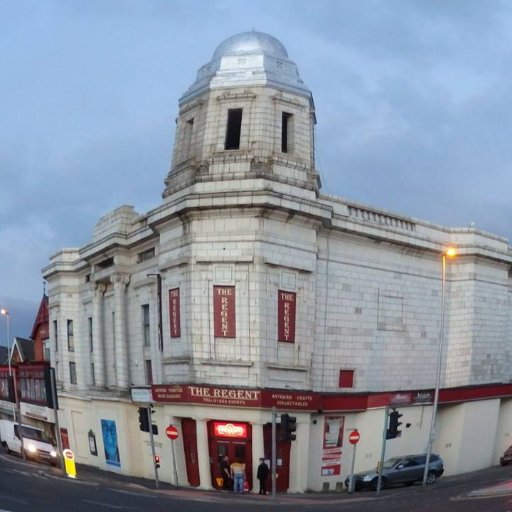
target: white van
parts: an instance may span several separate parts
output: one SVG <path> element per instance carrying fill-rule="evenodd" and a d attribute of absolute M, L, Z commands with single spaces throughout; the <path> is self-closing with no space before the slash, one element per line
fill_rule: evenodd
<path fill-rule="evenodd" d="M 21 435 L 26 458 L 50 463 L 53 465 L 58 465 L 58 454 L 57 450 L 43 430 L 36 427 L 25 425 L 21 425 Z M 12 452 L 21 454 L 21 449 L 20 428 L 19 424 L 9 420 L 1 420 L 0 421 L 0 438 L 2 447 L 7 453 Z"/>

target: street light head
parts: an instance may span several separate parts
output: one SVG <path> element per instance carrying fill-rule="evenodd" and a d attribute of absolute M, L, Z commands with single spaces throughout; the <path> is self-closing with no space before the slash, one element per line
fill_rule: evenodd
<path fill-rule="evenodd" d="M 457 255 L 457 249 L 454 247 L 449 247 L 445 250 L 444 255 L 450 258 L 456 257 Z"/>
<path fill-rule="evenodd" d="M 0 308 L 0 314 L 4 316 L 9 316 L 9 311 L 5 308 Z"/>

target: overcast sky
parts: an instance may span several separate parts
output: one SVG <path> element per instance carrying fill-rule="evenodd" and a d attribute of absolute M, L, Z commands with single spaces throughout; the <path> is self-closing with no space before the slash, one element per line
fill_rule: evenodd
<path fill-rule="evenodd" d="M 193 82 L 198 68 L 209 61 L 217 45 L 233 34 L 253 29 L 277 36 L 297 64 L 301 77 L 313 92 L 317 114 L 317 167 L 321 174 L 324 192 L 447 226 L 464 227 L 474 223 L 476 228 L 512 238 L 512 79 L 512 2 L 491 0 L 125 0 L 0 0 L 0 304 L 11 310 L 11 335 L 29 336 L 43 290 L 41 271 L 53 253 L 64 247 L 78 247 L 89 241 L 98 218 L 121 204 L 132 204 L 140 214 L 159 205 L 170 161 L 178 99 Z M 0 324 L 0 343 L 6 338 L 3 320 Z"/>

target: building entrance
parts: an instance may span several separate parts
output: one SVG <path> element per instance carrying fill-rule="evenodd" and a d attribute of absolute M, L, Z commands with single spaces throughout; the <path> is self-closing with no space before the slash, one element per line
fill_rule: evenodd
<path fill-rule="evenodd" d="M 220 463 L 223 457 L 227 455 L 230 464 L 238 459 L 246 465 L 246 480 L 250 489 L 252 485 L 252 433 L 250 424 L 230 422 L 210 421 L 208 424 L 210 460 L 211 469 L 212 485 L 217 489 L 223 489 L 223 475 L 221 474 Z"/>

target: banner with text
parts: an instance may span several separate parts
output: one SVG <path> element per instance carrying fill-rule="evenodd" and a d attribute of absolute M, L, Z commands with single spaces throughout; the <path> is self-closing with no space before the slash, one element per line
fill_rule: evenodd
<path fill-rule="evenodd" d="M 177 338 L 181 337 L 180 312 L 180 288 L 169 289 L 169 307 L 170 329 L 170 334 L 171 338 Z"/>
<path fill-rule="evenodd" d="M 289 292 L 278 290 L 278 341 L 282 342 L 295 343 L 295 331 L 296 309 L 296 292 Z"/>
<path fill-rule="evenodd" d="M 235 286 L 213 286 L 214 326 L 214 337 L 232 338 L 236 337 L 235 295 Z"/>

